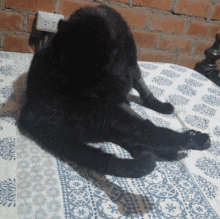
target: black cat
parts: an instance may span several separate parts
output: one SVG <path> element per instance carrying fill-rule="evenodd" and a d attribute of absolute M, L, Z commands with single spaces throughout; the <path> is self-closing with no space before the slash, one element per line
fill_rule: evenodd
<path fill-rule="evenodd" d="M 108 6 L 100 6 L 91 8 L 83 8 L 72 14 L 68 21 L 61 20 L 58 25 L 58 31 L 53 38 L 50 44 L 35 54 L 30 67 L 27 82 L 27 100 L 18 120 L 18 126 L 21 132 L 28 134 L 38 143 L 56 151 L 70 160 L 90 168 L 101 173 L 124 177 L 140 177 L 150 173 L 155 167 L 156 157 L 154 153 L 161 154 L 169 152 L 175 153 L 181 150 L 192 149 L 203 150 L 210 147 L 209 135 L 191 130 L 183 133 L 179 133 L 169 129 L 155 126 L 151 121 L 145 120 L 132 110 L 129 106 L 128 94 L 132 87 L 138 91 L 145 106 L 158 112 L 166 114 L 172 113 L 174 109 L 171 104 L 161 102 L 155 98 L 146 86 L 137 63 L 136 47 L 131 33 L 127 24 L 120 14 Z M 128 151 L 135 159 L 121 159 L 112 154 L 106 153 L 101 150 L 88 145 L 88 143 L 103 142 L 108 142 L 116 143 Z"/>

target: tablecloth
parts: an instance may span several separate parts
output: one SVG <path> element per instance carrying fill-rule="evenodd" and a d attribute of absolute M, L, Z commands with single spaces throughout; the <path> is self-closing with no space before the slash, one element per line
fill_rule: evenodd
<path fill-rule="evenodd" d="M 158 159 L 156 168 L 152 173 L 144 177 L 134 179 L 101 175 L 72 163 L 65 163 L 44 150 L 33 141 L 20 134 L 16 126 L 16 121 L 19 111 L 24 103 L 27 74 L 33 54 L 5 52 L 0 52 L 0 193 L 0 219 L 88 219 L 109 218 L 116 219 L 140 219 L 144 218 L 151 219 L 179 219 L 183 218 L 192 219 L 220 219 L 220 88 L 202 75 L 191 69 L 173 64 L 153 62 L 138 62 L 145 81 L 154 95 L 162 101 L 167 101 L 174 105 L 175 109 L 174 113 L 170 115 L 163 115 L 132 102 L 131 107 L 144 118 L 149 119 L 157 125 L 170 128 L 181 132 L 190 129 L 197 130 L 209 134 L 212 142 L 210 149 L 203 151 L 190 150 L 179 155 L 179 159 L 172 161 Z M 124 158 L 131 158 L 129 152 L 110 142 L 104 142 L 95 146 L 101 147 L 108 152 Z M 131 94 L 138 95 L 136 91 L 132 89 Z"/>

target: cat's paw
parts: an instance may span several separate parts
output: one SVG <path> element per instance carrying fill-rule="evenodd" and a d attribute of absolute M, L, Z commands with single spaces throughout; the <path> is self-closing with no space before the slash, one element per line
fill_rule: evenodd
<path fill-rule="evenodd" d="M 133 167 L 129 169 L 133 171 L 129 173 L 132 177 L 133 178 L 137 178 L 145 176 L 149 174 L 155 169 L 156 165 L 156 156 L 153 154 L 146 151 L 147 152 L 142 152 L 142 156 L 132 160 L 136 161 L 135 162 Z"/>
<path fill-rule="evenodd" d="M 160 101 L 151 95 L 150 97 L 146 98 L 142 98 L 144 102 L 144 106 L 148 108 L 153 110 L 162 114 L 172 114 L 174 110 L 174 106 L 173 106 L 169 103 L 164 103 Z"/>
<path fill-rule="evenodd" d="M 172 114 L 174 110 L 174 107 L 169 103 L 164 103 L 164 105 L 162 109 L 163 110 L 162 113 L 165 114 Z"/>
<path fill-rule="evenodd" d="M 198 131 L 192 130 L 190 130 L 185 133 L 188 134 L 188 141 L 186 147 L 190 149 L 199 150 L 205 150 L 209 148 L 210 148 L 211 144 L 211 142 L 210 138 L 208 134 L 202 133 Z"/>

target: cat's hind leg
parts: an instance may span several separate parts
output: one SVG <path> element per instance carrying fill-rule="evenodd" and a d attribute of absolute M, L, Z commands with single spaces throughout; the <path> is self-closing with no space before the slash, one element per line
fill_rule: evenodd
<path fill-rule="evenodd" d="M 135 159 L 127 159 L 117 158 L 115 155 L 107 153 L 98 148 L 87 145 L 83 140 L 89 142 L 90 138 L 94 143 L 96 136 L 98 140 L 102 135 L 97 128 L 100 128 L 96 125 L 90 128 L 83 128 L 87 126 L 86 122 L 78 124 L 77 125 L 76 120 L 64 116 L 61 111 L 48 108 L 43 105 L 39 106 L 37 104 L 24 107 L 18 119 L 18 127 L 21 132 L 29 136 L 45 149 L 50 151 L 59 157 L 91 169 L 103 174 L 107 174 L 122 177 L 135 178 L 144 176 L 152 172 L 156 165 L 156 160 L 154 154 L 150 153 L 145 153 L 141 156 Z M 90 137 L 94 135 L 94 139 Z"/>
<path fill-rule="evenodd" d="M 133 87 L 139 92 L 141 100 L 137 100 L 139 101 L 138 103 L 148 108 L 160 113 L 165 114 L 169 114 L 173 113 L 174 109 L 174 107 L 169 103 L 164 103 L 159 100 L 156 98 L 154 96 L 148 88 L 141 74 L 140 68 L 137 64 L 136 66 L 130 67 L 129 70 L 133 78 Z"/>

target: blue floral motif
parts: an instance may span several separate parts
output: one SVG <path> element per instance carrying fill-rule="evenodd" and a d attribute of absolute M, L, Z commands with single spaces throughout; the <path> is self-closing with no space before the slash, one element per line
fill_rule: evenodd
<path fill-rule="evenodd" d="M 152 81 L 160 85 L 165 86 L 171 86 L 173 83 L 174 82 L 166 78 L 159 76 L 157 76 L 153 78 Z"/>
<path fill-rule="evenodd" d="M 22 181 L 18 184 L 18 188 L 22 189 L 26 189 L 31 187 L 31 182 L 26 180 L 26 179 Z"/>
<path fill-rule="evenodd" d="M 196 166 L 200 169 L 207 175 L 213 178 L 217 178 L 216 179 L 220 178 L 220 162 L 217 162 L 213 159 L 207 158 L 203 157 L 205 158 L 199 158 L 196 162 Z"/>
<path fill-rule="evenodd" d="M 220 135 L 220 127 L 218 126 L 217 125 L 214 129 L 213 135 L 214 133 L 214 135 L 219 137 Z"/>
<path fill-rule="evenodd" d="M 208 88 L 208 91 L 218 96 L 220 96 L 220 90 L 215 88 Z"/>
<path fill-rule="evenodd" d="M 150 75 L 150 73 L 145 70 L 142 70 L 142 77 L 144 78 Z"/>
<path fill-rule="evenodd" d="M 187 199 L 189 202 L 193 202 L 194 199 L 200 195 L 196 190 L 195 192 L 195 186 L 193 189 L 193 187 L 188 189 L 184 188 L 182 191 L 182 192 L 186 200 Z"/>
<path fill-rule="evenodd" d="M 168 98 L 168 102 L 169 102 L 174 105 L 180 106 L 187 105 L 189 101 L 189 99 L 187 99 L 184 97 L 180 95 L 172 94 L 173 95 L 169 95 Z"/>
<path fill-rule="evenodd" d="M 16 197 L 15 185 L 16 181 L 15 179 L 10 179 L 10 178 L 7 180 L 3 180 L 5 181 L 0 182 L 0 205 L 11 207 L 15 207 L 16 205 L 16 201 L 15 197 Z"/>
<path fill-rule="evenodd" d="M 180 180 L 179 183 L 180 186 L 185 189 L 191 189 L 193 186 L 194 185 L 190 182 L 186 180 Z"/>
<path fill-rule="evenodd" d="M 23 170 L 19 172 L 17 176 L 17 179 L 22 180 L 23 180 L 27 179 L 30 175 L 31 174 L 27 171 L 25 170 Z"/>
<path fill-rule="evenodd" d="M 167 76 L 168 77 L 173 78 L 177 78 L 181 76 L 173 71 L 164 69 L 160 72 L 160 73 Z"/>
<path fill-rule="evenodd" d="M 46 195 L 44 195 L 40 193 L 36 193 L 38 194 L 34 196 L 33 199 L 33 205 L 40 206 L 42 206 L 46 204 L 46 200 L 47 200 L 45 196 Z"/>
<path fill-rule="evenodd" d="M 32 181 L 38 181 L 38 182 L 42 181 L 43 177 L 43 176 L 39 174 L 35 174 L 34 176 L 33 174 Z"/>
<path fill-rule="evenodd" d="M 13 94 L 14 90 L 12 87 L 7 86 L 3 88 L 0 90 L 0 92 L 4 98 L 10 99 L 9 98 L 14 100 L 16 98 L 14 96 L 16 96 L 11 94 Z M 12 97 L 10 97 L 11 95 L 12 95 Z"/>
<path fill-rule="evenodd" d="M 184 218 L 186 217 L 186 213 L 183 204 L 179 201 L 181 200 L 175 199 L 159 199 L 157 203 L 156 203 L 158 206 L 158 210 L 160 211 L 160 215 L 162 215 L 166 217 L 167 218 Z"/>
<path fill-rule="evenodd" d="M 73 208 L 72 213 L 75 219 L 76 218 L 88 219 L 92 218 L 93 215 L 91 209 L 90 209 L 86 206 L 81 206 Z"/>
<path fill-rule="evenodd" d="M 197 177 L 194 173 L 194 176 L 198 183 L 202 189 L 202 190 L 206 195 L 209 199 L 212 199 L 216 197 L 218 189 L 218 187 L 214 185 L 203 177 L 198 175 Z"/>
<path fill-rule="evenodd" d="M 197 203 L 196 203 L 192 205 L 192 208 L 196 214 L 203 215 L 205 215 L 207 212 L 207 210 L 205 206 L 201 204 Z"/>
<path fill-rule="evenodd" d="M 197 81 L 191 78 L 187 78 L 183 81 L 186 81 L 184 82 L 190 86 L 195 87 L 199 87 L 203 86 L 203 83 Z"/>
<path fill-rule="evenodd" d="M 31 213 L 32 211 L 32 203 L 30 203 L 26 201 L 21 203 L 18 205 L 18 214 L 21 215 L 26 215 Z"/>
<path fill-rule="evenodd" d="M 161 89 L 156 86 L 149 85 L 148 87 L 149 89 L 155 97 L 159 98 L 164 92 L 166 90 L 162 89 Z"/>
<path fill-rule="evenodd" d="M 208 79 L 204 76 L 201 74 L 197 74 L 199 73 L 192 72 L 191 75 L 193 77 L 197 79 L 198 80 L 203 81 L 207 81 L 210 79 Z"/>
<path fill-rule="evenodd" d="M 165 121 L 160 118 L 153 117 L 152 119 L 155 125 L 162 127 L 168 128 L 169 126 L 170 128 L 170 123 L 166 121 Z"/>
<path fill-rule="evenodd" d="M 75 179 L 71 180 L 70 180 L 68 184 L 71 188 L 73 188 L 77 190 L 81 189 L 85 189 L 86 187 L 85 182 L 84 184 L 83 180 Z"/>
<path fill-rule="evenodd" d="M 200 112 L 198 113 L 203 114 L 207 116 L 211 117 L 215 116 L 216 112 L 216 110 L 211 108 L 204 104 L 198 104 L 194 105 L 192 110 L 196 112 Z"/>
<path fill-rule="evenodd" d="M 106 199 L 106 198 L 110 197 L 114 202 L 118 200 L 118 199 L 121 195 L 121 190 L 117 187 L 112 185 L 111 183 L 107 182 L 97 181 L 94 186 L 94 191 L 97 196 L 101 197 Z M 108 197 L 106 194 L 107 191 Z M 106 192 L 103 192 L 104 191 Z"/>
<path fill-rule="evenodd" d="M 208 150 L 209 152 L 217 156 L 220 156 L 220 142 L 216 141 L 215 141 L 211 143 L 211 146 Z"/>
<path fill-rule="evenodd" d="M 17 113 L 12 111 L 13 112 L 6 112 L 1 114 L 0 117 L 2 120 L 6 122 L 11 124 L 15 124 L 16 122 L 15 118 L 16 118 Z"/>
<path fill-rule="evenodd" d="M 45 186 L 41 183 L 35 183 L 37 184 L 33 185 L 33 189 L 32 190 L 37 192 L 41 192 L 45 190 Z"/>
<path fill-rule="evenodd" d="M 17 199 L 27 199 L 31 197 L 31 191 L 29 190 L 23 190 L 19 192 L 17 197 L 19 198 Z"/>
<path fill-rule="evenodd" d="M 202 118 L 198 116 L 192 115 L 190 115 L 186 117 L 185 120 L 187 123 L 194 127 L 195 127 L 199 128 L 203 130 L 207 129 L 209 122 L 209 120 Z"/>
<path fill-rule="evenodd" d="M 60 194 L 59 190 L 57 189 L 59 188 L 53 187 L 52 187 L 48 189 L 47 192 L 47 196 L 50 197 L 58 197 Z"/>
<path fill-rule="evenodd" d="M 15 139 L 9 138 L 2 138 L 4 139 L 0 139 L 0 155 L 3 159 L 8 160 L 14 160 L 16 159 L 15 154 Z"/>
<path fill-rule="evenodd" d="M 21 160 L 23 161 L 19 161 L 17 165 L 18 167 L 18 168 L 22 169 L 26 169 L 30 167 L 30 165 L 29 161 L 25 160 Z"/>
<path fill-rule="evenodd" d="M 189 86 L 184 84 L 180 85 L 178 85 L 177 90 L 188 96 L 195 96 L 197 93 L 197 91 L 193 89 Z"/>
<path fill-rule="evenodd" d="M 122 208 L 120 210 L 119 205 L 118 205 L 108 200 L 104 200 L 106 199 L 102 200 L 99 204 L 99 207 L 98 212 L 99 210 L 99 215 L 103 217 L 104 218 L 109 218 L 107 219 L 114 218 L 118 218 L 120 215 L 121 211 L 123 211 Z"/>
<path fill-rule="evenodd" d="M 6 66 L 1 66 L 0 69 L 0 74 L 3 74 L 7 76 L 12 76 L 13 74 L 12 75 L 13 70 L 12 65 L 8 65 Z"/>
<path fill-rule="evenodd" d="M 149 192 L 158 197 L 165 198 L 170 198 L 175 196 L 177 191 L 176 190 L 174 186 L 167 184 L 160 183 L 158 184 L 154 184 L 149 187 Z"/>
<path fill-rule="evenodd" d="M 85 190 L 73 190 L 69 195 L 69 199 L 72 204 L 74 205 L 81 206 L 79 205 L 84 205 L 90 202 L 89 195 Z"/>
<path fill-rule="evenodd" d="M 9 58 L 9 53 L 0 52 L 0 58 Z M 10 53 L 10 55 L 11 55 L 11 54 Z"/>
<path fill-rule="evenodd" d="M 180 66 L 174 65 L 172 65 L 168 66 L 174 70 L 181 72 L 187 72 L 188 69 Z"/>
<path fill-rule="evenodd" d="M 39 219 L 48 218 L 47 215 L 46 211 L 44 209 L 41 208 L 37 209 L 34 213 L 34 218 Z"/>
<path fill-rule="evenodd" d="M 58 201 L 52 200 L 54 201 L 50 201 L 48 204 L 48 211 L 51 212 L 58 212 L 60 210 L 61 206 L 59 201 Z"/>
<path fill-rule="evenodd" d="M 158 69 L 158 66 L 152 64 L 144 63 L 140 63 L 139 66 L 148 70 L 154 70 Z"/>
<path fill-rule="evenodd" d="M 205 95 L 201 97 L 203 98 L 202 99 L 204 102 L 213 106 L 220 106 L 220 99 L 216 97 L 213 95 Z"/>

